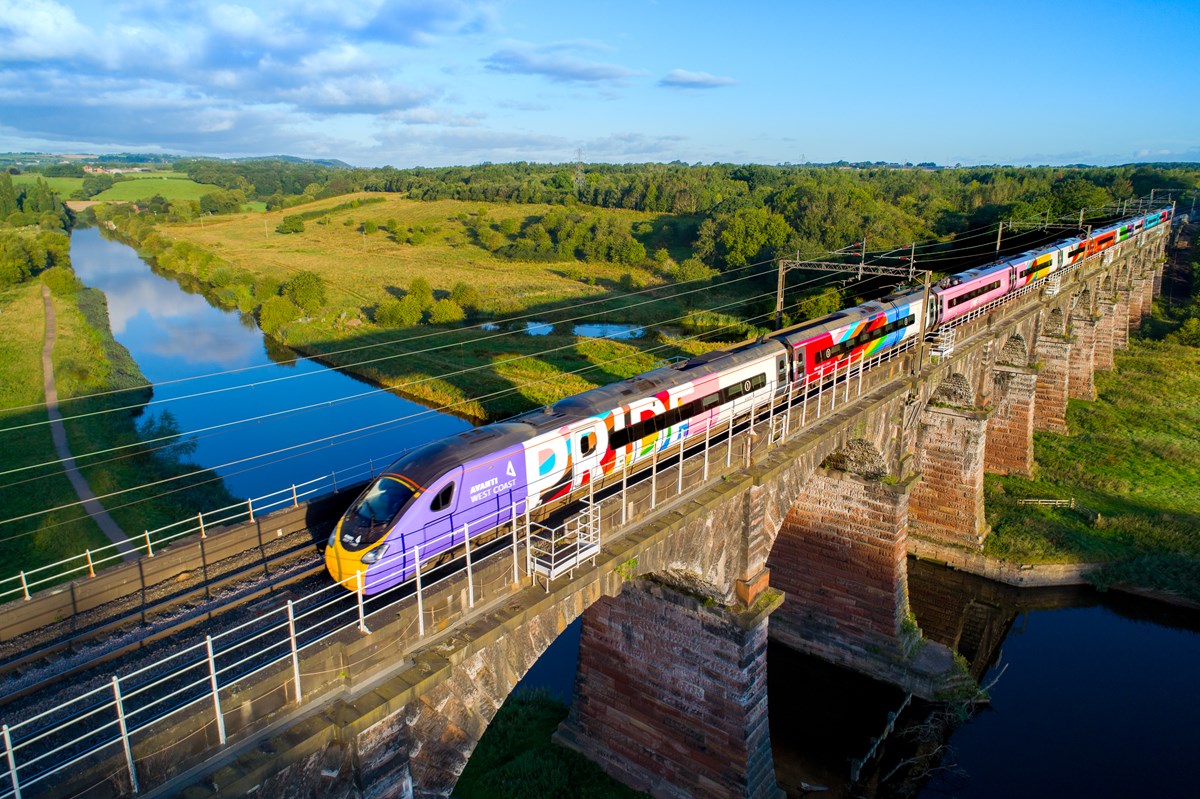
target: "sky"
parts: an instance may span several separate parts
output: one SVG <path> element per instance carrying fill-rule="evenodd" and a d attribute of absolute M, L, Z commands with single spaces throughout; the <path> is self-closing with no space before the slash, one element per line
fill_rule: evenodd
<path fill-rule="evenodd" d="M 1110 164 L 1140 161 L 1200 161 L 1200 2 L 1077 0 L 982 2 L 747 0 L 240 0 L 0 0 L 0 151 L 170 153 L 232 157 L 279 154 L 343 160 L 354 165 L 412 167 L 519 161 L 797 163 L 845 160 L 953 164 Z"/>

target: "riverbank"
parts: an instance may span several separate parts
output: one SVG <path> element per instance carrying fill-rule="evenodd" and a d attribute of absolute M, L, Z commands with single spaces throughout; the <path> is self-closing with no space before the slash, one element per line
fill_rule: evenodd
<path fill-rule="evenodd" d="M 66 268 L 55 269 L 51 284 L 57 334 L 51 357 L 68 444 L 93 492 L 101 497 L 119 527 L 133 535 L 234 501 L 212 473 L 195 474 L 187 483 L 209 480 L 206 484 L 157 497 L 173 485 L 125 492 L 128 488 L 197 471 L 187 460 L 187 443 L 176 442 L 155 452 L 140 445 L 89 458 L 87 453 L 136 445 L 145 437 L 171 434 L 173 422 L 167 415 L 144 417 L 143 409 L 151 394 L 140 371 L 125 349 L 112 338 L 104 294 L 82 286 Z M 45 335 L 42 283 L 34 279 L 0 293 L 0 406 L 0 471 L 19 470 L 6 475 L 0 498 L 6 520 L 30 516 L 4 525 L 5 547 L 0 554 L 0 573 L 8 575 L 107 546 L 109 541 L 85 513 L 58 460 L 47 421 L 40 354 Z"/>
<path fill-rule="evenodd" d="M 389 196 L 383 205 L 368 196 L 325 201 L 329 214 L 310 236 L 273 235 L 271 215 L 227 217 L 199 225 L 154 226 L 141 217 L 101 209 L 107 228 L 163 273 L 189 281 L 215 304 L 255 314 L 277 343 L 413 400 L 476 422 L 505 418 L 585 390 L 649 370 L 664 359 L 692 356 L 762 332 L 738 317 L 702 309 L 728 305 L 731 311 L 743 304 L 747 284 L 705 287 L 702 294 L 680 296 L 672 283 L 642 265 L 574 261 L 520 262 L 500 258 L 467 242 L 467 229 L 489 214 L 515 219 L 531 210 L 500 204 L 418 203 Z M 406 294 L 417 277 L 425 278 L 435 297 L 446 297 L 452 286 L 469 285 L 475 295 L 469 319 L 458 325 L 421 324 L 392 328 L 373 319 L 378 304 Z M 275 326 L 261 320 L 263 305 L 279 296 L 281 284 L 301 268 L 321 277 L 327 297 L 320 309 Z M 419 246 L 398 242 L 395 234 L 356 235 L 345 223 L 385 213 L 406 214 L 397 225 L 429 233 Z M 670 332 L 659 330 L 621 341 L 575 335 L 574 321 L 600 322 L 615 318 L 631 325 L 670 325 Z M 345 252 L 360 250 L 353 270 L 344 271 Z M 487 320 L 518 313 L 520 321 L 496 326 Z M 661 291 L 637 292 L 657 286 Z"/>
<path fill-rule="evenodd" d="M 1097 400 L 1090 402 L 1070 400 L 1067 415 L 1070 436 L 1037 433 L 1034 438 L 1036 469 L 1034 478 L 988 476 L 985 483 L 987 518 L 992 530 L 980 555 L 933 554 L 933 558 L 993 579 L 1004 579 L 1004 570 L 1034 574 L 1050 563 L 1098 587 L 1143 591 L 1161 599 L 1200 603 L 1200 445 L 1195 438 L 1200 426 L 1200 349 L 1175 333 L 1200 314 L 1200 301 L 1193 275 L 1199 273 L 1190 248 L 1174 252 L 1163 279 L 1163 297 L 1155 301 L 1152 317 L 1130 339 L 1129 349 L 1116 353 L 1114 370 L 1096 373 Z M 1021 498 L 1074 500 L 1074 507 L 1023 506 Z M 981 560 L 972 566 L 963 560 Z"/>

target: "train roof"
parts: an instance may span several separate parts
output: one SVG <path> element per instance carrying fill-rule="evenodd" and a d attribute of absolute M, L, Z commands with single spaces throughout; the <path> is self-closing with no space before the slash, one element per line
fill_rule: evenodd
<path fill-rule="evenodd" d="M 535 411 L 517 418 L 537 426 L 541 423 L 546 427 L 561 425 L 608 412 L 639 397 L 650 396 L 704 376 L 724 371 L 762 358 L 764 353 L 758 346 L 761 341 L 752 341 L 739 344 L 730 349 L 715 350 L 688 360 L 657 368 L 621 381 L 593 389 L 562 399 L 546 411 Z"/>
<path fill-rule="evenodd" d="M 500 422 L 475 428 L 431 442 L 404 454 L 387 468 L 384 472 L 402 475 L 424 489 L 439 477 L 456 466 L 480 457 L 524 442 L 533 437 L 534 431 L 530 425 L 517 422 Z"/>

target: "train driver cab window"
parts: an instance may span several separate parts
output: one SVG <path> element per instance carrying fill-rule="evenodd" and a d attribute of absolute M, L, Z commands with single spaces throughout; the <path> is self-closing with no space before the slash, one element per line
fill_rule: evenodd
<path fill-rule="evenodd" d="M 596 449 L 597 437 L 595 432 L 589 432 L 580 436 L 579 442 L 580 446 L 580 453 L 583 457 L 589 455 Z"/>
<path fill-rule="evenodd" d="M 450 482 L 440 490 L 431 503 L 431 511 L 436 512 L 443 511 L 449 507 L 453 499 L 455 484 L 454 482 Z"/>

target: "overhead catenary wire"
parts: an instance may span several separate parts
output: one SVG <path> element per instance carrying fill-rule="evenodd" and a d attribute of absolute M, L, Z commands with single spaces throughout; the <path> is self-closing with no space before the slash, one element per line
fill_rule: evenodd
<path fill-rule="evenodd" d="M 101 499 L 145 489 L 226 467 L 347 436 L 355 436 L 329 446 L 334 446 L 392 430 L 415 423 L 418 418 L 439 411 L 428 409 L 423 411 L 339 434 L 243 459 L 221 466 L 209 467 L 187 474 L 152 482 L 97 497 Z M 485 399 L 521 390 L 530 386 L 558 379 L 564 374 L 579 374 L 603 368 L 612 363 L 642 355 L 645 350 L 571 370 L 519 384 L 480 398 Z M 219 474 L 214 476 L 147 497 L 110 507 L 109 510 L 116 510 L 156 499 L 223 479 Z M 14 540 L 88 519 L 90 514 L 83 514 L 53 524 L 1 537 L 0 542 Z M 749 321 L 768 319 L 772 313 L 763 313 L 738 322 L 701 332 L 682 340 L 698 340 L 722 331 L 739 327 Z M 0 521 L 1 525 L 36 517 L 60 510 L 78 507 L 83 502 L 76 502 Z M 311 449 L 232 473 L 238 474 L 278 463 L 316 451 Z M 476 401 L 475 399 L 467 399 L 446 407 L 448 409 Z M 672 344 L 654 346 L 650 351 L 670 348 Z M 756 299 L 772 296 L 772 292 L 761 295 Z"/>
<path fill-rule="evenodd" d="M 291 408 L 237 419 L 145 440 L 75 455 L 74 460 L 79 461 L 85 458 L 139 447 L 164 441 L 177 441 L 181 435 L 193 435 L 271 419 L 278 419 L 308 410 L 335 405 L 396 390 L 401 391 L 420 384 L 494 367 L 513 361 L 570 348 L 576 346 L 573 341 L 571 344 L 494 363 L 488 363 L 426 377 L 394 387 L 380 387 L 339 398 L 312 403 Z M 40 468 L 59 465 L 65 462 L 65 457 L 0 471 L 0 477 Z M 428 350 L 390 355 L 376 360 L 381 360 L 425 354 Z M 36 425 L 49 424 L 49 419 L 10 428 L 0 429 L 0 433 Z M 63 422 L 112 411 L 104 410 L 62 418 Z M 720 307 L 730 307 L 748 302 L 744 297 Z M 752 279 L 761 275 L 746 275 L 725 284 Z M 664 324 L 685 319 L 687 315 L 654 323 Z M 674 296 L 682 296 L 704 290 L 704 287 Z M 647 304 L 658 300 L 648 300 L 631 307 Z M 436 347 L 428 351 L 435 351 L 443 347 Z M 274 380 L 286 380 L 288 376 Z"/>

